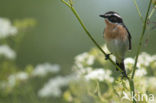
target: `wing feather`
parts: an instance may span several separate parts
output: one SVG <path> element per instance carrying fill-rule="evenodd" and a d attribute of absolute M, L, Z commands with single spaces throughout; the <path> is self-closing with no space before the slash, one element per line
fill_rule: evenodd
<path fill-rule="evenodd" d="M 132 48 L 131 42 L 131 38 L 132 38 L 130 33 L 126 26 L 123 24 L 123 25 L 126 30 L 128 34 L 129 46 L 129 50 L 133 49 Z"/>

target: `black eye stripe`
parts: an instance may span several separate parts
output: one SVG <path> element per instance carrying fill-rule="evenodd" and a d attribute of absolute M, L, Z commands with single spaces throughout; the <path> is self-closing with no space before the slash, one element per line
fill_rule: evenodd
<path fill-rule="evenodd" d="M 113 17 L 109 17 L 109 20 L 113 22 L 116 22 L 118 19 L 119 18 Z"/>
<path fill-rule="evenodd" d="M 119 18 L 113 15 L 109 17 L 112 18 L 119 19 Z"/>
<path fill-rule="evenodd" d="M 104 18 L 108 20 L 113 23 L 123 23 L 121 16 L 116 12 L 112 11 L 110 11 L 104 14 Z"/>
<path fill-rule="evenodd" d="M 122 19 L 116 16 L 112 15 L 113 16 L 108 17 L 109 21 L 113 22 L 114 23 L 122 23 Z"/>

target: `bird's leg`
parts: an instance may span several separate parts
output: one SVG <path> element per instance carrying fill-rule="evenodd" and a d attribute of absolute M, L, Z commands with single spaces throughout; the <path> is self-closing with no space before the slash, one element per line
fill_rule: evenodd
<path fill-rule="evenodd" d="M 109 56 L 113 53 L 109 53 L 111 54 L 106 54 L 105 56 L 105 60 L 107 60 L 111 57 Z"/>
<path fill-rule="evenodd" d="M 119 63 L 115 63 L 118 65 L 119 67 Z M 116 70 L 117 71 L 119 71 L 117 67 Z"/>
<path fill-rule="evenodd" d="M 128 78 L 126 71 L 123 71 L 122 74 L 122 78 L 121 76 L 122 79 L 127 78 Z"/>

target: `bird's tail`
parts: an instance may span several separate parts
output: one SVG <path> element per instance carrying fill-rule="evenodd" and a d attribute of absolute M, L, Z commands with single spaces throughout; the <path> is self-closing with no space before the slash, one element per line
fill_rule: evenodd
<path fill-rule="evenodd" d="M 120 62 L 116 62 L 117 65 L 122 69 L 122 73 L 123 77 L 127 77 L 126 70 L 125 69 L 124 60 L 121 61 L 123 62 L 118 63 Z M 115 69 L 118 71 L 118 68 Z"/>

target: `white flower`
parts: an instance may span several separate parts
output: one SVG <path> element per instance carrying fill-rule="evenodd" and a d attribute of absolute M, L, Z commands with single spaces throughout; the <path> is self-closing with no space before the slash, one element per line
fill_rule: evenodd
<path fill-rule="evenodd" d="M 124 60 L 125 66 L 125 68 L 129 68 L 129 66 L 133 66 L 135 62 L 135 60 L 133 58 L 129 57 Z"/>
<path fill-rule="evenodd" d="M 27 80 L 29 76 L 28 75 L 26 72 L 20 72 L 16 74 L 16 79 L 21 80 Z"/>
<path fill-rule="evenodd" d="M 87 74 L 85 77 L 87 80 L 94 79 L 96 79 L 102 81 L 104 80 L 105 71 L 102 69 L 97 69 Z"/>
<path fill-rule="evenodd" d="M 41 64 L 37 65 L 32 73 L 33 76 L 44 76 L 48 74 L 49 73 L 56 73 L 60 71 L 60 66 L 56 64 L 44 63 L 45 64 Z"/>
<path fill-rule="evenodd" d="M 90 72 L 86 75 L 85 74 L 85 79 L 88 80 L 97 80 L 102 81 L 106 80 L 110 82 L 113 82 L 114 80 L 115 79 L 110 76 L 111 75 L 111 71 L 109 70 L 105 70 L 102 68 L 98 68 L 100 69 L 96 69 Z"/>
<path fill-rule="evenodd" d="M 152 58 L 153 61 L 156 61 L 156 55 L 153 55 Z"/>
<path fill-rule="evenodd" d="M 144 52 L 143 52 L 139 55 L 137 65 L 137 68 L 141 69 L 142 67 L 144 70 L 145 66 L 146 66 L 146 67 L 150 65 L 150 63 L 156 61 L 156 55 L 154 55 L 152 56 Z M 133 58 L 129 57 L 124 60 L 125 64 L 125 66 L 127 69 L 129 65 L 134 65 L 135 61 Z"/>
<path fill-rule="evenodd" d="M 140 77 L 141 77 L 147 74 L 147 71 L 144 69 L 140 69 L 140 68 L 136 70 L 135 76 Z"/>
<path fill-rule="evenodd" d="M 1 45 L 0 48 L 0 57 L 1 55 L 4 56 L 9 59 L 15 59 L 16 55 L 15 51 L 14 51 L 7 45 Z"/>
<path fill-rule="evenodd" d="M 10 87 L 14 87 L 16 84 L 16 76 L 14 75 L 10 75 L 8 78 L 8 83 L 7 81 L 6 86 Z"/>
<path fill-rule="evenodd" d="M 8 36 L 17 34 L 17 28 L 11 25 L 11 24 L 10 20 L 2 18 L 0 18 L 0 38 L 3 38 L 8 37 Z"/>
<path fill-rule="evenodd" d="M 125 59 L 124 62 L 126 64 L 134 64 L 135 60 L 132 58 L 129 57 Z"/>
<path fill-rule="evenodd" d="M 8 79 L 7 83 L 5 83 L 7 87 L 14 87 L 15 86 L 17 81 L 23 81 L 28 79 L 29 77 L 27 73 L 25 72 L 19 72 L 15 74 L 11 74 L 8 78 Z"/>
<path fill-rule="evenodd" d="M 75 57 L 76 62 L 80 62 L 84 61 L 84 59 L 88 57 L 88 53 L 84 52 L 86 53 L 83 53 Z"/>
<path fill-rule="evenodd" d="M 87 63 L 88 65 L 92 65 L 94 62 L 94 58 L 95 60 L 94 56 L 90 55 L 88 57 Z"/>
<path fill-rule="evenodd" d="M 60 97 L 62 93 L 61 88 L 68 85 L 71 80 L 73 80 L 73 75 L 69 75 L 71 76 L 61 77 L 63 76 L 58 76 L 49 80 L 48 83 L 47 82 L 41 90 L 39 90 L 38 95 L 41 97 L 50 97 L 48 96 Z"/>
<path fill-rule="evenodd" d="M 77 62 L 74 62 L 78 65 L 80 64 L 78 63 L 86 62 L 86 64 L 91 65 L 94 63 L 95 57 L 94 56 L 89 54 L 85 52 L 86 53 L 83 53 L 75 57 L 75 61 Z"/>
<path fill-rule="evenodd" d="M 149 66 L 150 63 L 154 61 L 156 61 L 156 56 L 151 56 L 148 54 L 144 52 L 140 54 L 138 59 L 138 63 L 141 65 Z"/>
<path fill-rule="evenodd" d="M 76 65 L 79 69 L 83 69 L 84 68 L 82 63 L 77 62 Z"/>
<path fill-rule="evenodd" d="M 92 71 L 92 68 L 91 67 L 87 67 L 85 68 L 81 68 L 76 71 L 77 72 L 77 76 L 80 77 Z"/>

